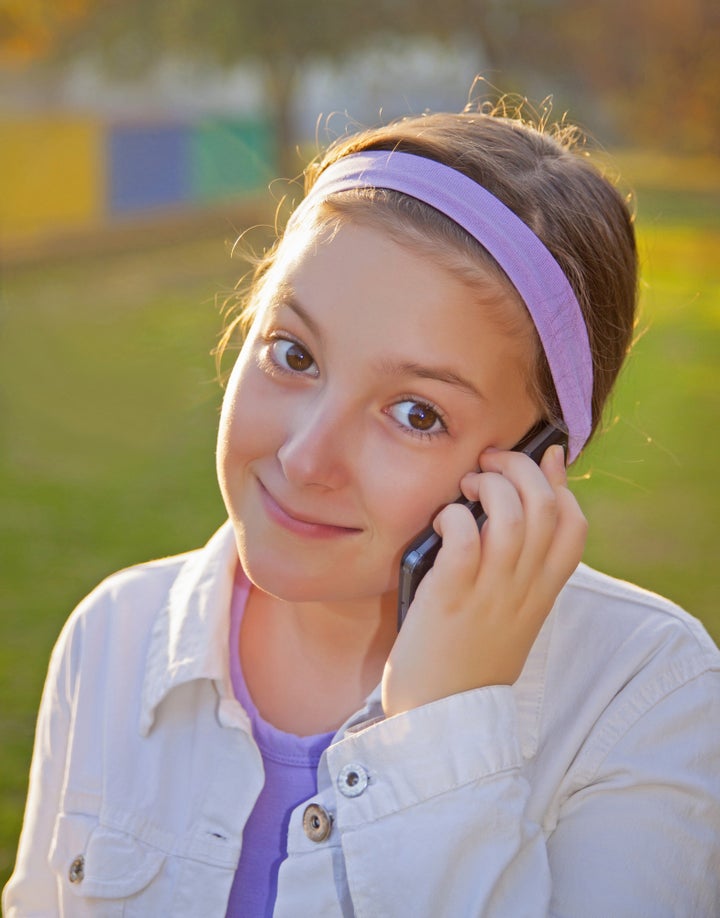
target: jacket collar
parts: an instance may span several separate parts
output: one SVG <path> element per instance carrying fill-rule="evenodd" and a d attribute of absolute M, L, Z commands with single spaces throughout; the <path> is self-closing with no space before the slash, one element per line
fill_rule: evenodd
<path fill-rule="evenodd" d="M 183 683 L 202 678 L 214 680 L 218 685 L 222 696 L 232 696 L 229 672 L 228 638 L 230 623 L 230 612 L 234 575 L 238 560 L 232 525 L 228 520 L 213 536 L 203 548 L 185 555 L 176 578 L 170 588 L 167 600 L 156 619 L 150 639 L 141 704 L 139 731 L 146 736 L 152 728 L 157 707 L 172 690 Z"/>

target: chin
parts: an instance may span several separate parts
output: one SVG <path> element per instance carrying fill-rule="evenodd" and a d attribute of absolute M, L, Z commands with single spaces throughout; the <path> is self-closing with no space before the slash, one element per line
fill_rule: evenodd
<path fill-rule="evenodd" d="M 344 576 L 338 572 L 337 565 L 316 565 L 314 570 L 308 570 L 308 563 L 289 564 L 285 562 L 280 565 L 274 564 L 268 556 L 254 557 L 252 553 L 241 553 L 240 562 L 248 578 L 255 587 L 264 592 L 288 603 L 321 602 L 349 602 L 375 599 L 396 588 L 396 577 L 363 576 L 357 570 L 352 577 Z"/>

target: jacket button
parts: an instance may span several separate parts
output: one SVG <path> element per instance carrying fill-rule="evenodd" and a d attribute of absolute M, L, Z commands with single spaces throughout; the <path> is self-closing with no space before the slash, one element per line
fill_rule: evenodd
<path fill-rule="evenodd" d="M 317 804 L 311 804 L 306 807 L 303 816 L 303 828 L 306 835 L 311 841 L 318 843 L 322 842 L 327 839 L 331 832 L 332 828 L 332 816 L 321 806 Z"/>
<path fill-rule="evenodd" d="M 80 883 L 84 878 L 84 856 L 79 854 L 72 862 L 69 868 L 68 875 L 69 881 L 74 884 Z"/>
<path fill-rule="evenodd" d="M 341 769 L 337 778 L 337 784 L 340 791 L 345 797 L 356 797 L 363 793 L 367 786 L 369 781 L 369 777 L 367 772 L 363 766 L 356 764 L 348 764 Z"/>

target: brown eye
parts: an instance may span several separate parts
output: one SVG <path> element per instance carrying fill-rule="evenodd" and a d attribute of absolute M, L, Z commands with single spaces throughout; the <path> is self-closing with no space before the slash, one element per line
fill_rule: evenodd
<path fill-rule="evenodd" d="M 439 419 L 437 413 L 431 406 L 420 403 L 414 403 L 407 413 L 407 418 L 410 425 L 415 429 L 425 431 L 432 429 Z"/>
<path fill-rule="evenodd" d="M 445 432 L 447 428 L 440 411 L 428 403 L 411 399 L 407 399 L 391 406 L 386 412 L 399 424 L 410 433 L 433 435 Z"/>
<path fill-rule="evenodd" d="M 295 344 L 291 344 L 285 352 L 285 358 L 288 365 L 294 370 L 301 372 L 308 370 L 314 363 L 312 356 L 299 345 Z"/>
<path fill-rule="evenodd" d="M 317 377 L 318 369 L 312 354 L 302 345 L 297 342 L 288 339 L 278 338 L 271 343 L 271 352 L 273 360 L 277 365 L 296 373 Z"/>

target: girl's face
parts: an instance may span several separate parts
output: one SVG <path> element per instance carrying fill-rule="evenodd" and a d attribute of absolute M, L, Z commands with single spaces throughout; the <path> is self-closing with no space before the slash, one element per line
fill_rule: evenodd
<path fill-rule="evenodd" d="M 489 446 L 509 448 L 533 425 L 539 414 L 524 385 L 532 351 L 527 335 L 513 335 L 488 318 L 477 294 L 448 270 L 392 240 L 382 229 L 345 223 L 338 230 L 281 252 L 228 385 L 221 416 L 218 451 L 219 482 L 235 530 L 242 566 L 256 587 L 288 601 L 345 601 L 377 598 L 396 589 L 400 557 L 406 544 L 458 493 L 461 476 L 477 467 L 479 453 Z"/>

